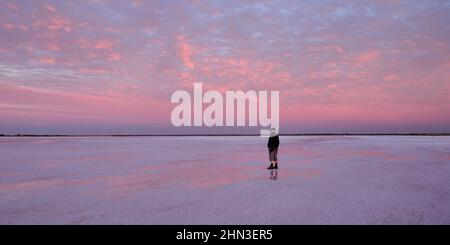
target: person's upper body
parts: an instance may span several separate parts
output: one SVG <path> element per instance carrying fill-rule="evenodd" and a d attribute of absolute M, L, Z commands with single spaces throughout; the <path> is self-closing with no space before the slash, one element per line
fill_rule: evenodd
<path fill-rule="evenodd" d="M 276 148 L 278 148 L 279 144 L 279 139 L 278 135 L 273 136 L 269 137 L 268 143 L 267 145 L 270 150 L 271 151 Z"/>

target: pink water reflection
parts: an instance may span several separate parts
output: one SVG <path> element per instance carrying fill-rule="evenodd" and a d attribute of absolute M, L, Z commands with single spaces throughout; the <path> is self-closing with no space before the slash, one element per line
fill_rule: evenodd
<path fill-rule="evenodd" d="M 323 210 L 343 210 L 356 215 L 344 216 L 348 219 L 357 218 L 353 223 L 380 223 L 377 219 L 385 214 L 385 210 L 402 210 L 406 203 L 418 210 L 427 202 L 440 208 L 426 211 L 431 213 L 449 206 L 444 198 L 448 192 L 449 153 L 450 142 L 447 138 L 411 137 L 281 137 L 279 170 L 269 171 L 265 169 L 268 165 L 266 143 L 267 139 L 258 137 L 92 137 L 88 138 L 47 138 L 43 139 L 23 138 L 0 138 L 0 207 L 1 223 L 128 223 L 159 224 L 210 223 L 211 219 L 201 219 L 201 214 L 206 213 L 208 217 L 219 217 L 218 221 L 266 223 L 294 223 L 305 220 L 309 223 L 328 223 L 331 216 L 316 211 L 318 206 Z M 266 210 L 274 208 L 281 206 L 290 212 L 262 215 L 260 211 L 266 214 Z M 368 217 L 366 210 L 357 210 L 369 206 L 376 215 Z M 238 210 L 241 206 L 246 207 L 244 211 Z M 338 218 L 335 223 L 343 222 Z"/>

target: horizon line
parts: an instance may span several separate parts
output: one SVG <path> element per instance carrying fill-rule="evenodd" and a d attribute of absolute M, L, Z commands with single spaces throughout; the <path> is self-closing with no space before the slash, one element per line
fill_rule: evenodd
<path fill-rule="evenodd" d="M 260 136 L 260 134 L 23 134 L 17 133 L 19 134 L 0 134 L 0 137 L 147 137 L 170 136 L 184 136 L 182 137 L 191 136 Z M 446 132 L 442 133 L 292 133 L 278 134 L 281 136 L 450 136 L 450 132 Z"/>

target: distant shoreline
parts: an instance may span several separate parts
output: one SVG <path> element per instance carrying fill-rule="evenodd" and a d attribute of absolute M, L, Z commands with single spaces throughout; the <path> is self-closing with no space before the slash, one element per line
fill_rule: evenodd
<path fill-rule="evenodd" d="M 205 136 L 209 136 L 214 137 L 221 136 L 261 136 L 258 134 L 117 134 L 105 135 L 107 134 L 99 135 L 92 134 L 94 135 L 85 134 L 87 135 L 53 134 L 12 134 L 14 135 L 6 134 L 0 134 L 0 137 L 163 137 L 161 136 L 168 137 L 182 137 Z M 299 134 L 280 134 L 280 136 L 450 136 L 450 133 L 306 133 L 302 134 L 298 133 Z"/>

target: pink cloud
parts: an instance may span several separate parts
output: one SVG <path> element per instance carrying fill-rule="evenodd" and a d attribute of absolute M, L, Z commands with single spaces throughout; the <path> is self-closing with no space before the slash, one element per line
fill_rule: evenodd
<path fill-rule="evenodd" d="M 375 50 L 370 50 L 368 51 L 363 53 L 355 56 L 353 59 L 355 62 L 362 63 L 366 63 L 375 61 L 379 56 L 379 52 Z"/>
<path fill-rule="evenodd" d="M 49 22 L 48 29 L 53 30 L 64 30 L 65 32 L 69 32 L 72 30 L 72 26 L 71 22 L 60 17 L 51 17 L 49 20 Z"/>
<path fill-rule="evenodd" d="M 18 24 L 2 23 L 2 27 L 6 30 L 9 30 L 18 29 L 22 31 L 28 31 L 28 27 L 24 25 Z"/>
<path fill-rule="evenodd" d="M 45 7 L 43 8 L 50 12 L 56 12 L 56 8 L 54 6 L 46 4 L 47 5 L 42 6 Z"/>
<path fill-rule="evenodd" d="M 95 45 L 95 48 L 100 49 L 111 49 L 113 44 L 112 43 L 111 41 L 107 40 L 102 40 L 98 41 Z"/>
<path fill-rule="evenodd" d="M 400 78 L 396 75 L 387 75 L 383 77 L 383 80 L 390 81 L 398 80 Z"/>
<path fill-rule="evenodd" d="M 49 50 L 53 51 L 57 51 L 61 50 L 61 48 L 58 43 L 52 43 L 54 42 L 51 43 L 50 42 L 47 46 Z"/>
<path fill-rule="evenodd" d="M 127 84 L 115 88 L 106 95 L 92 95 L 75 92 L 68 92 L 53 90 L 46 90 L 12 85 L 0 84 L 0 89 L 5 92 L 0 105 L 0 116 L 4 119 L 11 118 L 33 120 L 37 123 L 62 122 L 67 122 L 76 123 L 89 121 L 94 122 L 121 123 L 135 123 L 164 122 L 167 120 L 163 116 L 170 107 L 170 103 L 140 96 L 126 94 Z M 112 116 L 117 119 L 111 120 Z M 149 107 L 154 109 L 148 110 Z"/>
<path fill-rule="evenodd" d="M 113 53 L 109 55 L 107 60 L 110 61 L 114 61 L 112 62 L 116 61 L 119 61 L 121 58 L 121 54 L 119 53 Z"/>
<path fill-rule="evenodd" d="M 142 6 L 143 0 L 133 0 L 132 2 L 132 6 L 135 7 L 139 7 L 141 4 Z"/>
<path fill-rule="evenodd" d="M 3 28 L 7 30 L 11 30 L 15 27 L 14 26 L 13 24 L 6 23 L 2 23 Z"/>
<path fill-rule="evenodd" d="M 55 64 L 56 60 L 55 58 L 49 57 L 42 57 L 44 58 L 40 58 L 39 61 L 44 64 Z"/>
<path fill-rule="evenodd" d="M 90 53 L 85 57 L 88 59 L 93 59 L 98 57 L 99 56 L 95 53 Z"/>
<path fill-rule="evenodd" d="M 344 53 L 344 49 L 340 46 L 336 45 L 325 45 L 327 46 L 319 47 L 312 47 L 311 46 L 310 51 L 318 52 L 329 51 L 333 51 L 340 54 Z"/>
<path fill-rule="evenodd" d="M 69 21 L 66 17 L 60 16 L 51 16 L 48 18 L 43 18 L 35 19 L 32 24 L 35 28 L 44 28 L 51 31 L 57 31 L 61 30 L 67 32 L 68 32 L 72 31 L 74 26 L 72 22 Z"/>
<path fill-rule="evenodd" d="M 192 69 L 196 66 L 195 65 L 191 58 L 193 53 L 192 47 L 187 43 L 184 36 L 180 35 L 177 36 L 178 46 L 180 58 L 185 66 L 188 68 Z"/>

